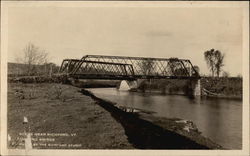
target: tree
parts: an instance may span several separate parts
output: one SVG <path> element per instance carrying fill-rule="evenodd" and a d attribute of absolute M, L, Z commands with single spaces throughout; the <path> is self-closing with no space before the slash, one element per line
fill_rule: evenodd
<path fill-rule="evenodd" d="M 143 75 L 148 75 L 152 74 L 154 62 L 152 61 L 154 60 L 148 59 L 144 60 L 142 60 L 142 61 L 138 63 L 140 64 L 138 64 L 140 68 Z"/>
<path fill-rule="evenodd" d="M 24 49 L 24 51 L 23 49 L 24 55 L 16 59 L 25 64 L 26 64 L 27 68 L 26 69 L 26 73 L 27 75 L 31 75 L 37 73 L 38 71 L 36 70 L 38 65 L 43 65 L 47 63 L 48 61 L 48 53 L 44 50 L 40 50 L 39 47 L 36 46 L 32 43 L 28 43 Z"/>
<path fill-rule="evenodd" d="M 192 71 L 191 68 L 187 67 L 185 67 L 183 63 L 177 58 L 169 58 L 167 68 L 168 66 L 168 69 L 171 73 L 171 75 L 176 76 L 186 76 L 190 74 L 194 74 L 190 72 Z"/>
<path fill-rule="evenodd" d="M 226 56 L 219 51 L 217 49 L 214 54 L 215 56 L 214 55 L 215 59 L 215 66 L 217 77 L 219 77 L 221 70 L 222 72 L 222 67 L 224 66 L 223 62 L 224 60 L 224 56 Z"/>
<path fill-rule="evenodd" d="M 214 77 L 215 73 L 216 74 L 218 78 L 219 77 L 221 70 L 222 72 L 222 67 L 224 66 L 223 62 L 224 60 L 224 56 L 226 55 L 222 54 L 219 50 L 210 49 L 212 50 L 209 50 L 205 52 L 204 53 L 204 57 L 207 63 L 207 64 L 209 67 L 213 77 Z"/>
<path fill-rule="evenodd" d="M 48 62 L 50 63 L 45 63 L 41 66 L 41 70 L 42 69 L 44 70 L 40 72 L 43 73 L 45 75 L 49 75 L 50 76 L 54 73 L 58 72 L 58 71 L 60 67 L 55 64 L 56 63 Z"/>
<path fill-rule="evenodd" d="M 200 69 L 199 66 L 195 65 L 193 67 L 194 69 L 197 73 L 198 75 L 200 73 Z M 194 74 L 195 74 L 195 73 L 194 72 Z"/>

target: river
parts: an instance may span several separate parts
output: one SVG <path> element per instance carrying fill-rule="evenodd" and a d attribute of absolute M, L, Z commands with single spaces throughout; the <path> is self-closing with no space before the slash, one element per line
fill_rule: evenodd
<path fill-rule="evenodd" d="M 194 122 L 203 135 L 209 138 L 215 142 L 221 145 L 225 148 L 232 149 L 242 149 L 242 101 L 238 100 L 225 99 L 209 98 L 199 98 L 191 99 L 185 96 L 179 95 L 164 95 L 156 93 L 142 93 L 136 92 L 120 91 L 114 88 L 94 88 L 92 89 L 87 89 L 92 92 L 98 97 L 117 103 L 120 105 L 142 109 L 157 112 L 153 115 L 173 118 L 171 117 L 190 120 Z"/>

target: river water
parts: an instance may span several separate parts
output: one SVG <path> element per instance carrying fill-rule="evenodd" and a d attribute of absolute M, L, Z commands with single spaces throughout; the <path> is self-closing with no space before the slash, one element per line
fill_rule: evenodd
<path fill-rule="evenodd" d="M 153 115 L 167 117 L 172 117 L 190 120 L 194 122 L 203 135 L 209 138 L 215 142 L 221 145 L 225 148 L 232 149 L 242 149 L 242 101 L 238 100 L 209 98 L 203 99 L 205 98 L 199 99 L 200 98 L 191 99 L 185 96 L 179 95 L 164 95 L 156 93 L 142 93 L 136 92 L 120 91 L 114 88 L 95 88 L 93 89 L 87 89 L 92 92 L 98 97 L 114 102 L 118 103 L 120 105 L 142 109 L 157 112 Z"/>

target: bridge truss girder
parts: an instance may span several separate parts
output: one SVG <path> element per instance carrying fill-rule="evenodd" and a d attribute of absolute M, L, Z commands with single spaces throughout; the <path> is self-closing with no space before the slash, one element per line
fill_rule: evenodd
<path fill-rule="evenodd" d="M 79 59 L 67 59 L 63 60 L 61 67 L 59 72 L 66 74 L 72 77 L 86 79 L 137 79 L 141 78 L 150 79 L 165 79 L 163 78 L 172 79 L 183 79 L 196 78 L 196 79 L 200 77 L 196 70 L 194 68 L 190 60 L 173 58 L 168 59 L 160 58 L 152 58 L 134 57 L 114 56 L 92 55 L 87 55 Z"/>

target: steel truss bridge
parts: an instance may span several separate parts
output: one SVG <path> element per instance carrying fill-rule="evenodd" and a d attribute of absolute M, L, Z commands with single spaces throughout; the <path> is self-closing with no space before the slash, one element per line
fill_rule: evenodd
<path fill-rule="evenodd" d="M 185 59 L 171 58 L 167 59 L 163 58 L 154 58 L 136 57 L 114 56 L 92 55 L 87 55 L 79 59 L 64 59 L 59 70 L 59 73 L 77 79 L 97 79 L 120 80 L 124 80 L 147 79 L 199 79 L 200 77 L 198 73 L 193 66 L 190 60 Z"/>

